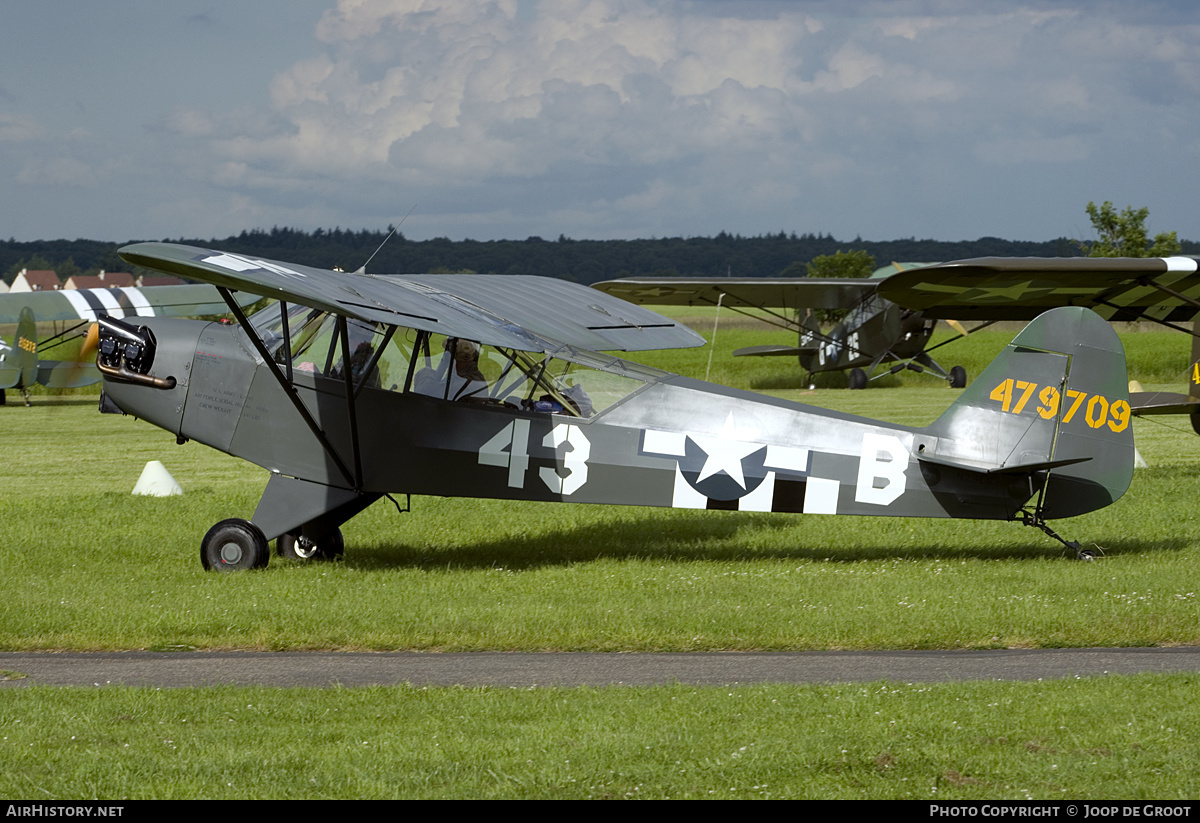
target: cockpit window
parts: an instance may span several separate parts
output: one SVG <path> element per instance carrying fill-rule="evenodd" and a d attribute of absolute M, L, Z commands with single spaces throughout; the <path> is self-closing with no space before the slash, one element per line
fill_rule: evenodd
<path fill-rule="evenodd" d="M 346 318 L 351 375 L 355 385 L 420 394 L 452 402 L 462 402 L 587 418 L 597 415 L 662 376 L 663 372 L 602 354 L 566 347 L 550 354 L 498 348 L 463 339 Z M 336 315 L 298 305 L 287 306 L 287 325 L 293 381 L 305 374 L 344 381 L 342 350 Z M 255 314 L 250 321 L 272 358 L 282 366 L 288 365 L 288 347 L 285 342 L 283 321 L 278 302 Z"/>
<path fill-rule="evenodd" d="M 598 414 L 661 375 L 654 370 L 581 350 L 563 349 L 551 355 L 479 345 L 475 342 L 433 334 L 421 334 L 414 355 L 414 375 L 410 391 L 442 399 L 588 418 Z"/>
<path fill-rule="evenodd" d="M 350 371 L 353 380 L 357 386 L 366 374 L 366 387 L 401 391 L 404 385 L 411 353 L 401 334 L 389 334 L 387 326 L 347 317 L 347 333 L 350 350 Z M 343 358 L 336 316 L 326 312 L 299 305 L 288 305 L 288 329 L 290 337 L 291 365 L 293 373 L 306 373 L 331 379 L 344 380 Z M 275 304 L 253 315 L 251 322 L 274 360 L 281 365 L 286 365 L 288 360 L 279 305 Z"/>

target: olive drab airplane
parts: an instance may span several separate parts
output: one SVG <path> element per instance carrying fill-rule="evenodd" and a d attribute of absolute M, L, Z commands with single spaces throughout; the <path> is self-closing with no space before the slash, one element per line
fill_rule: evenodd
<path fill-rule="evenodd" d="M 735 356 L 795 357 L 810 376 L 828 372 L 847 372 L 850 389 L 864 389 L 873 379 L 903 371 L 927 372 L 946 381 L 953 389 L 965 387 L 968 375 L 961 365 L 946 369 L 929 355 L 929 343 L 937 322 L 879 296 L 878 289 L 883 279 L 895 272 L 931 264 L 918 263 L 896 263 L 877 270 L 871 278 L 631 278 L 598 282 L 592 287 L 631 302 L 648 305 L 720 306 L 798 333 L 798 346 L 770 345 L 748 347 L 734 351 Z M 847 316 L 828 331 L 823 331 L 817 310 L 846 310 Z M 961 336 L 967 332 L 952 319 L 950 323 Z"/>
<path fill-rule="evenodd" d="M 29 406 L 28 391 L 34 384 L 63 390 L 98 383 L 100 375 L 94 363 L 88 360 L 95 353 L 85 345 L 80 356 L 85 362 L 40 359 L 38 354 L 77 336 L 102 313 L 118 318 L 161 315 L 172 316 L 203 316 L 223 314 L 229 311 L 216 289 L 206 284 L 174 285 L 56 290 L 0 294 L 0 325 L 17 323 L 12 345 L 0 338 L 0 405 L 5 405 L 7 389 L 15 388 L 21 391 Z M 37 322 L 64 321 L 68 328 L 46 340 L 38 341 Z M 258 298 L 251 294 L 239 297 L 245 307 Z"/>
<path fill-rule="evenodd" d="M 188 246 L 151 243 L 124 247 L 120 255 L 130 263 L 213 283 L 224 294 L 237 326 L 167 318 L 101 318 L 97 364 L 103 375 L 102 412 L 131 414 L 175 434 L 178 443 L 194 440 L 260 465 L 271 473 L 252 519 L 229 518 L 214 525 L 201 541 L 201 562 L 208 569 L 235 570 L 266 566 L 272 539 L 278 552 L 293 558 L 329 558 L 343 552 L 341 525 L 385 494 L 412 494 L 728 510 L 1012 520 L 1040 529 L 1086 559 L 1093 555 L 1056 534 L 1047 522 L 1099 509 L 1122 497 L 1131 479 L 1134 453 L 1123 348 L 1109 325 L 1085 308 L 1058 309 L 1032 322 L 939 419 L 925 428 L 899 426 L 701 382 L 595 352 L 700 346 L 701 336 L 665 317 L 583 286 L 548 278 L 488 275 L 372 275 L 325 270 Z M 247 318 L 232 295 L 234 288 L 278 301 Z"/>

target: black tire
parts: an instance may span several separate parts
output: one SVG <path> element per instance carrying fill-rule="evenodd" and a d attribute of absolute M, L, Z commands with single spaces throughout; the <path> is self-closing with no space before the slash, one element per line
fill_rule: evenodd
<path fill-rule="evenodd" d="M 343 537 L 339 529 L 335 530 L 316 541 L 290 533 L 282 535 L 277 539 L 276 544 L 277 553 L 283 557 L 296 560 L 335 560 L 344 554 L 344 542 Z"/>
<path fill-rule="evenodd" d="M 954 366 L 950 371 L 950 376 L 949 383 L 950 387 L 958 389 L 965 388 L 967 381 L 967 374 L 965 368 L 961 366 Z"/>
<path fill-rule="evenodd" d="M 6 390 L 0 389 L 0 406 L 6 405 Z"/>
<path fill-rule="evenodd" d="M 866 388 L 868 381 L 867 375 L 865 371 L 859 368 L 851 369 L 848 375 L 849 387 L 852 390 L 860 390 Z"/>
<path fill-rule="evenodd" d="M 206 534 L 201 545 L 201 562 L 206 570 L 226 572 L 243 571 L 267 566 L 269 559 L 269 546 L 261 531 L 253 523 L 240 519 L 228 519 L 215 524 Z"/>

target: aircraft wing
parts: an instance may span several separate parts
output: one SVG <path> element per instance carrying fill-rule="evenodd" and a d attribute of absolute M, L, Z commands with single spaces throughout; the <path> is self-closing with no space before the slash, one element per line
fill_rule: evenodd
<path fill-rule="evenodd" d="M 703 346 L 703 338 L 685 326 L 661 315 L 564 280 L 516 275 L 373 275 L 325 270 L 238 254 L 173 244 L 143 243 L 122 248 L 119 255 L 130 263 L 228 288 L 304 305 L 367 321 L 424 330 L 500 347 L 531 351 L 554 351 L 564 344 L 592 350 L 641 350 Z"/>
<path fill-rule="evenodd" d="M 637 304 L 692 306 L 714 306 L 718 304 L 728 307 L 783 309 L 848 309 L 857 305 L 863 298 L 876 290 L 880 281 L 871 279 L 809 278 L 630 278 L 598 282 L 592 288 Z"/>
<path fill-rule="evenodd" d="M 1188 320 L 1200 313 L 1200 278 L 1196 257 L 1144 258 L 1010 258 L 990 257 L 947 262 L 893 274 L 879 284 L 879 295 L 905 307 L 920 310 L 928 317 L 967 320 L 1027 320 L 1052 307 L 1073 305 L 1089 307 L 1109 321 L 1130 321 L 1145 319 L 1157 322 L 1176 322 Z"/>
<path fill-rule="evenodd" d="M 185 284 L 160 286 L 105 288 L 7 293 L 0 294 L 0 323 L 16 323 L 23 307 L 30 307 L 38 321 L 82 320 L 94 322 L 101 312 L 117 318 L 141 316 L 200 316 L 226 314 L 229 310 L 214 287 L 203 284 Z M 238 299 L 241 305 L 248 306 L 259 298 L 253 295 L 244 295 Z"/>

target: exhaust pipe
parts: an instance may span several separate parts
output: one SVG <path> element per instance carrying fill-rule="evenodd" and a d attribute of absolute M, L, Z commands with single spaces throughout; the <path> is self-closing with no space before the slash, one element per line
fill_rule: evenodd
<path fill-rule="evenodd" d="M 162 378 L 149 375 L 156 349 L 156 342 L 152 331 L 144 326 L 134 327 L 102 313 L 98 318 L 99 340 L 97 351 L 97 367 L 105 377 L 116 381 L 136 384 L 161 389 L 174 389 L 177 380 L 172 376 Z"/>

